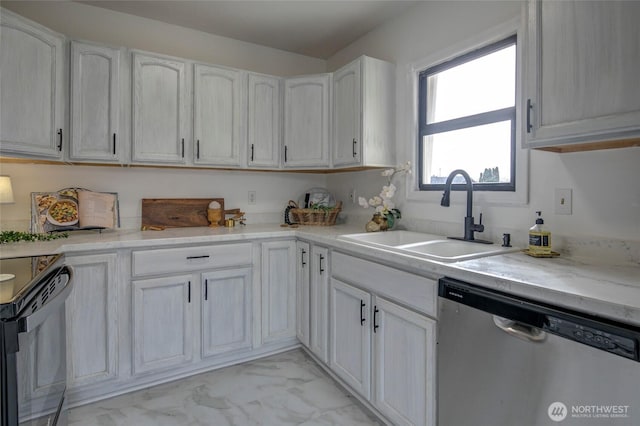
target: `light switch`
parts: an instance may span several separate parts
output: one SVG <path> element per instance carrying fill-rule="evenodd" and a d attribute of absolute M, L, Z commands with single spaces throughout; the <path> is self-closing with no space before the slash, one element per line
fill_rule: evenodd
<path fill-rule="evenodd" d="M 559 215 L 572 215 L 572 189 L 566 188 L 555 188 L 555 213 Z"/>

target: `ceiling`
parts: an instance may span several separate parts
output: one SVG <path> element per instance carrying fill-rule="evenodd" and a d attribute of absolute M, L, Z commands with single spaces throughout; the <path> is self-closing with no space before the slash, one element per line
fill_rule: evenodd
<path fill-rule="evenodd" d="M 261 0 L 257 1 L 243 0 L 202 0 L 198 1 L 184 0 L 157 1 L 151 0 L 111 1 L 97 1 L 77 0 L 83 3 L 198 30 L 235 39 L 322 59 L 326 59 L 384 22 L 392 19 L 421 1 L 393 0 L 294 0 L 283 1 Z"/>

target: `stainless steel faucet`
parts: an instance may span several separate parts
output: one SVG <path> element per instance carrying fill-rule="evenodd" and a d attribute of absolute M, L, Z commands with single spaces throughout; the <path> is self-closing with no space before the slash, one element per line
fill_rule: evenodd
<path fill-rule="evenodd" d="M 445 184 L 445 188 L 441 202 L 441 206 L 448 207 L 450 206 L 450 195 L 452 182 L 456 175 L 460 175 L 464 177 L 466 182 L 467 200 L 467 209 L 466 216 L 464 220 L 464 237 L 448 237 L 452 239 L 489 244 L 493 242 L 474 238 L 474 232 L 484 232 L 484 226 L 482 223 L 482 214 L 481 212 L 479 224 L 474 224 L 474 217 L 472 216 L 473 202 L 473 190 L 472 181 L 468 173 L 460 168 L 452 172 L 448 177 Z"/>

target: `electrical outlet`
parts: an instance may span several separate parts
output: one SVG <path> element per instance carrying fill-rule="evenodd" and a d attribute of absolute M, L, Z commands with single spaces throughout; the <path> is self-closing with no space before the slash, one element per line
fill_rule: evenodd
<path fill-rule="evenodd" d="M 254 190 L 250 190 L 252 191 L 248 191 L 248 204 L 253 205 L 257 204 L 256 203 L 256 191 Z"/>
<path fill-rule="evenodd" d="M 566 188 L 555 188 L 555 213 L 559 215 L 572 215 L 572 189 Z"/>
<path fill-rule="evenodd" d="M 350 199 L 352 203 L 356 203 L 356 192 L 355 188 L 351 188 L 349 191 L 349 199 Z"/>

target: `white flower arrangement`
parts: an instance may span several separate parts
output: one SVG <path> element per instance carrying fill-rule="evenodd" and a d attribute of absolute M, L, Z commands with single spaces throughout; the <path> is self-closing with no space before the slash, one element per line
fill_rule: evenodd
<path fill-rule="evenodd" d="M 396 208 L 394 203 L 392 200 L 396 192 L 397 188 L 392 182 L 393 177 L 398 174 L 411 173 L 411 164 L 409 161 L 402 165 L 384 170 L 381 174 L 382 176 L 387 177 L 387 185 L 383 185 L 382 190 L 379 195 L 377 195 L 367 200 L 365 197 L 359 197 L 358 201 L 360 206 L 364 208 L 374 208 L 375 212 L 386 218 L 389 227 L 392 227 L 396 219 L 401 219 L 401 214 L 400 210 Z"/>

